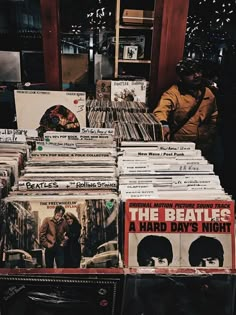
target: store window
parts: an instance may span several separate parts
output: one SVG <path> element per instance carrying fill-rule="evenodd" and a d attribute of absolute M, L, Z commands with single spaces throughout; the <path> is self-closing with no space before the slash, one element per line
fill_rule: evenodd
<path fill-rule="evenodd" d="M 42 42 L 42 30 L 40 10 L 40 0 L 28 0 L 20 1 L 4 0 L 0 2 L 0 61 L 1 69 L 0 80 L 1 84 L 13 85 L 27 82 L 36 83 L 44 83 L 43 51 Z"/>
<path fill-rule="evenodd" d="M 236 109 L 235 105 L 236 87 L 236 2 L 233 0 L 228 1 L 222 0 L 200 0 L 202 1 L 189 0 L 189 11 L 187 23 L 185 46 L 184 56 L 199 59 L 203 65 L 203 74 L 207 82 L 215 87 L 213 90 L 216 95 L 219 114 L 217 144 L 215 154 L 217 157 L 216 166 L 216 170 L 220 177 L 221 183 L 227 193 L 236 198 L 235 178 L 236 174 L 236 166 L 234 158 L 232 154 L 232 144 L 234 141 L 234 137 L 236 130 Z"/>
<path fill-rule="evenodd" d="M 42 31 L 40 5 L 40 0 L 2 0 L 0 3 L 0 86 L 0 124 L 1 128 L 16 128 L 15 114 L 14 91 L 17 88 L 24 88 L 25 84 L 31 88 L 45 88 L 44 61 L 42 38 Z"/>
<path fill-rule="evenodd" d="M 85 1 L 67 0 L 60 0 L 60 19 L 61 41 L 62 82 L 63 89 L 83 90 L 89 94 L 93 94 L 95 89 L 96 80 L 105 78 L 110 79 L 114 76 L 114 44 L 115 22 L 115 0 L 89 0 Z"/>
<path fill-rule="evenodd" d="M 200 0 L 202 1 L 189 0 L 189 11 L 186 32 L 185 49 L 184 56 L 201 60 L 205 66 L 206 70 L 208 76 L 213 76 L 209 79 L 221 79 L 223 74 L 226 81 L 227 77 L 232 77 L 233 71 L 235 77 L 236 65 L 236 2 L 232 0 L 231 1 L 219 0 Z"/>

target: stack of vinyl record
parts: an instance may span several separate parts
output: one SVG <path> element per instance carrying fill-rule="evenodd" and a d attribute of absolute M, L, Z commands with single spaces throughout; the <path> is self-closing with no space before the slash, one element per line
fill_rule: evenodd
<path fill-rule="evenodd" d="M 118 154 L 119 190 L 122 203 L 123 225 L 123 258 L 125 267 L 174 268 L 205 268 L 206 272 L 214 268 L 235 268 L 234 201 L 224 190 L 217 175 L 214 174 L 213 165 L 208 162 L 195 147 L 195 143 L 173 142 L 122 142 Z"/>
<path fill-rule="evenodd" d="M 7 129 L 0 129 L 0 154 L 1 158 L 0 167 L 0 198 L 6 197 L 11 190 L 13 185 L 17 182 L 21 172 L 22 171 L 29 156 L 33 144 L 38 135 L 36 130 Z"/>
<path fill-rule="evenodd" d="M 61 268 L 118 267 L 122 265 L 118 247 L 118 216 L 119 200 L 117 193 L 116 143 L 114 139 L 114 130 L 106 129 L 101 130 L 86 128 L 79 133 L 45 132 L 43 140 L 36 142 L 36 148 L 32 151 L 11 191 L 8 196 L 2 199 L 1 214 L 5 223 L 5 227 L 1 237 L 0 263 L 2 267 L 13 268 L 57 267 Z M 63 263 L 55 258 L 52 266 L 48 265 L 47 258 L 47 253 L 54 243 L 52 234 L 58 229 L 48 227 L 55 221 L 57 209 L 65 209 L 60 220 L 65 221 L 66 231 L 61 234 L 59 246 L 65 247 L 64 259 Z M 71 226 L 66 222 L 68 218 L 72 220 Z M 71 248 L 71 243 L 76 247 Z M 55 237 L 57 243 L 59 237 Z"/>
<path fill-rule="evenodd" d="M 149 113 L 145 104 L 141 102 L 134 102 L 124 101 L 120 102 L 105 100 L 87 100 L 87 114 L 89 126 L 95 128 L 115 128 L 115 138 L 119 143 L 122 141 L 158 141 L 162 140 L 162 130 L 161 125 L 156 119 L 152 113 Z"/>
<path fill-rule="evenodd" d="M 147 198 L 165 198 L 163 199 L 174 198 L 179 199 L 192 198 L 196 199 L 217 198 L 230 199 L 231 197 L 226 194 L 220 183 L 219 177 L 214 173 L 213 166 L 201 155 L 201 151 L 195 149 L 195 143 L 187 142 L 188 143 L 180 142 L 134 142 L 122 141 L 118 158 L 119 182 L 119 188 L 122 199 L 142 197 Z"/>

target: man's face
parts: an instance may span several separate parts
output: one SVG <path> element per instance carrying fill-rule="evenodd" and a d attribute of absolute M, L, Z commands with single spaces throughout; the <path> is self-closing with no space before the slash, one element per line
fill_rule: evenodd
<path fill-rule="evenodd" d="M 57 221 L 58 221 L 62 218 L 63 214 L 63 212 L 61 211 L 59 212 L 58 212 L 54 215 L 54 219 Z"/>
<path fill-rule="evenodd" d="M 168 262 L 167 258 L 156 257 L 152 257 L 147 261 L 147 265 L 145 266 L 160 267 L 164 267 L 168 266 Z"/>
<path fill-rule="evenodd" d="M 203 72 L 200 71 L 196 72 L 190 75 L 182 75 L 182 82 L 187 86 L 191 88 L 192 86 L 192 88 L 196 87 L 200 85 L 202 81 L 202 73 Z"/>
<path fill-rule="evenodd" d="M 59 123 L 61 126 L 65 126 L 68 122 L 67 118 L 62 116 L 62 114 L 59 118 Z"/>
<path fill-rule="evenodd" d="M 220 263 L 218 258 L 208 257 L 204 258 L 203 257 L 200 261 L 199 267 L 209 267 L 213 268 L 215 267 L 219 267 Z"/>

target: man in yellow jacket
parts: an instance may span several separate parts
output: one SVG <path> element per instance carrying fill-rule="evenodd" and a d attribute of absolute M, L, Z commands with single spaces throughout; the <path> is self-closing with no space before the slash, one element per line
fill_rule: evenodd
<path fill-rule="evenodd" d="M 157 106 L 154 110 L 154 115 L 162 123 L 164 140 L 169 141 L 194 142 L 196 143 L 196 148 L 201 150 L 203 154 L 211 163 L 213 159 L 213 151 L 216 134 L 216 126 L 218 113 L 215 96 L 214 95 L 209 88 L 205 87 L 202 82 L 202 73 L 200 65 L 197 61 L 190 59 L 180 60 L 176 67 L 176 72 L 178 76 L 178 82 L 170 87 L 167 91 L 164 92 Z"/>

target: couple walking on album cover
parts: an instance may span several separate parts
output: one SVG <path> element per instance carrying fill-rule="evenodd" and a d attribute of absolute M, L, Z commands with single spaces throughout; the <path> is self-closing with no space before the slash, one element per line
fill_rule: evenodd
<path fill-rule="evenodd" d="M 55 208 L 53 217 L 46 217 L 43 222 L 40 228 L 39 233 L 40 243 L 45 249 L 45 263 L 47 268 L 52 268 L 56 266 L 58 268 L 79 268 L 81 259 L 81 248 L 79 240 L 81 232 L 81 225 L 76 217 L 73 213 L 69 212 L 65 212 L 65 208 L 61 205 L 57 205 Z"/>

